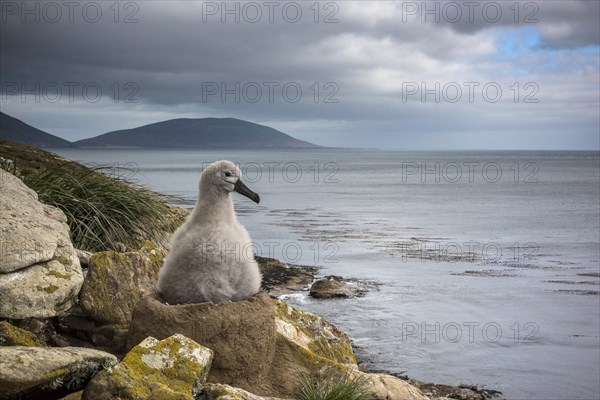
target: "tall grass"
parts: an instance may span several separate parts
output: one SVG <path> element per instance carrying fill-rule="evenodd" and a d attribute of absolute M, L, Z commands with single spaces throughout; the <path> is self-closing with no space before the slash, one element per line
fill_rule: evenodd
<path fill-rule="evenodd" d="M 140 247 L 144 240 L 161 241 L 166 231 L 172 231 L 182 222 L 182 218 L 167 203 L 174 198 L 152 191 L 123 176 L 132 171 L 106 166 L 98 166 L 89 168 L 73 162 L 65 162 L 24 178 L 25 183 L 37 193 L 40 201 L 57 207 L 66 214 L 71 231 L 71 237 L 75 247 L 91 251 L 98 251 L 118 248 L 120 242 L 131 248 Z"/>
<path fill-rule="evenodd" d="M 371 400 L 374 398 L 366 391 L 366 380 L 362 377 L 351 378 L 349 371 L 343 374 L 328 368 L 325 371 L 307 376 L 303 374 L 300 378 L 301 391 L 299 396 L 303 400 Z"/>

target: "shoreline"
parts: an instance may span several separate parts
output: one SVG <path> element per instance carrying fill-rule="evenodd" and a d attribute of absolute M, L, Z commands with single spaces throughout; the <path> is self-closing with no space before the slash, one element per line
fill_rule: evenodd
<path fill-rule="evenodd" d="M 308 295 L 310 286 L 322 278 L 317 278 L 324 268 L 317 266 L 295 265 L 288 265 L 280 260 L 258 256 L 261 264 L 261 272 L 266 275 L 267 285 L 263 284 L 263 288 L 271 297 L 285 301 L 285 296 L 302 293 Z M 360 356 L 360 347 L 355 345 L 351 336 L 350 338 L 359 369 L 363 372 L 390 375 L 403 380 L 420 389 L 424 395 L 432 399 L 445 398 L 452 398 L 466 400 L 479 400 L 502 399 L 502 392 L 479 385 L 465 384 L 451 385 L 434 383 L 410 378 L 408 374 L 391 372 L 386 370 L 364 366 L 371 361 Z M 343 295 L 337 296 L 338 301 L 350 301 L 355 297 L 368 296 L 374 286 L 368 281 L 362 288 L 370 287 L 355 295 L 347 296 Z M 358 281 L 340 277 L 335 277 L 346 282 Z M 323 298 L 318 301 L 332 301 L 327 298 Z M 298 305 L 294 305 L 305 311 L 309 311 Z M 307 282 L 307 276 L 310 276 L 311 282 Z M 266 263 L 270 268 L 263 267 Z M 281 269 L 287 272 L 281 274 Z"/>

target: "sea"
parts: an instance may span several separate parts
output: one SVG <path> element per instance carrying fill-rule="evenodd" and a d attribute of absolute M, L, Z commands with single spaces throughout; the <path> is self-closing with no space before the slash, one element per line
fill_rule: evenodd
<path fill-rule="evenodd" d="M 245 183 L 262 197 L 259 205 L 236 193 L 232 195 L 239 220 L 250 232 L 257 254 L 278 258 L 289 264 L 319 266 L 319 277 L 337 275 L 353 279 L 367 291 L 362 298 L 318 300 L 303 292 L 284 297 L 294 306 L 322 315 L 351 335 L 362 368 L 399 374 L 427 382 L 477 385 L 502 392 L 505 399 L 599 399 L 600 387 L 600 153 L 596 151 L 387 151 L 370 149 L 251 150 L 142 149 L 52 149 L 56 154 L 91 165 L 108 165 L 118 169 L 127 178 L 160 192 L 177 196 L 177 204 L 192 209 L 197 196 L 198 181 L 204 165 L 226 158 L 240 165 Z"/>

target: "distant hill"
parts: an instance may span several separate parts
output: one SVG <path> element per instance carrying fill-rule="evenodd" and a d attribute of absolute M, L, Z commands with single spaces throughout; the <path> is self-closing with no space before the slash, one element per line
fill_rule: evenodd
<path fill-rule="evenodd" d="M 38 129 L 31 126 L 18 119 L 12 117 L 4 113 L 0 112 L 0 138 L 26 144 L 33 146 L 42 148 L 47 147 L 74 147 L 72 143 L 68 141 Z"/>
<path fill-rule="evenodd" d="M 131 129 L 120 130 L 107 133 L 88 139 L 78 141 L 73 144 L 82 147 L 142 147 L 219 148 L 315 148 L 320 147 L 311 143 L 299 140 L 272 128 L 254 123 L 233 118 L 203 118 L 201 119 L 174 119 L 151 124 Z"/>

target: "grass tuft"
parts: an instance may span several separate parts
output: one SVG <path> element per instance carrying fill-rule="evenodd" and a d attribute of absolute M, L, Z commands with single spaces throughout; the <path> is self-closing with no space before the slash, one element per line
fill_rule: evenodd
<path fill-rule="evenodd" d="M 75 247 L 93 252 L 122 247 L 121 243 L 130 248 L 139 248 L 145 240 L 160 242 L 165 232 L 174 230 L 182 221 L 168 204 L 174 198 L 150 190 L 123 176 L 129 170 L 107 166 L 86 167 L 72 162 L 65 162 L 52 166 L 37 173 L 24 177 L 24 183 L 37 193 L 40 201 L 59 208 L 66 214 L 71 231 L 71 237 Z"/>
<path fill-rule="evenodd" d="M 307 376 L 303 374 L 300 378 L 301 389 L 300 398 L 303 400 L 371 400 L 374 398 L 366 391 L 366 381 L 363 377 L 351 378 L 350 373 L 341 374 L 331 369 L 328 369 L 323 372 L 314 374 Z"/>

